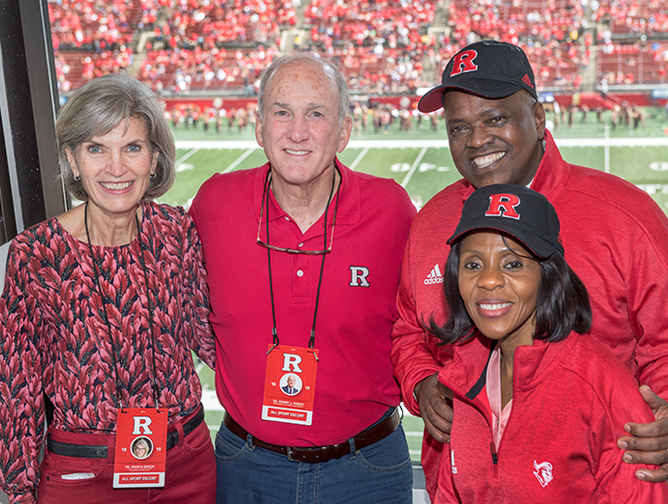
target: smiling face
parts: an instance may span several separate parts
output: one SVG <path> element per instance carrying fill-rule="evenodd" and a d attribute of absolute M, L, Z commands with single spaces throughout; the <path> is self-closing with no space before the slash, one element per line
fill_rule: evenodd
<path fill-rule="evenodd" d="M 290 388 L 294 388 L 296 384 L 296 380 L 294 376 L 289 376 L 287 380 L 287 383 Z"/>
<path fill-rule="evenodd" d="M 517 345 L 532 345 L 535 325 L 536 300 L 541 279 L 540 266 L 527 249 L 514 239 L 493 231 L 480 231 L 471 233 L 462 239 L 460 252 L 459 275 L 459 290 L 466 309 L 477 328 L 488 338 L 501 341 L 502 349 L 506 346 L 514 349 Z"/>
<path fill-rule="evenodd" d="M 334 158 L 337 152 L 341 152 L 348 143 L 353 122 L 348 116 L 341 122 L 339 116 L 339 97 L 334 82 L 318 64 L 305 59 L 298 59 L 280 66 L 267 85 L 263 115 L 256 121 L 256 138 L 272 166 L 272 175 L 282 183 L 304 187 L 317 186 L 325 179 L 330 184 Z"/>
<path fill-rule="evenodd" d="M 530 94 L 522 90 L 502 99 L 489 99 L 461 91 L 449 90 L 444 96 L 444 109 L 450 149 L 455 164 L 461 175 L 477 188 L 497 183 L 527 185 L 535 174 L 543 154 L 542 142 L 545 128 L 545 114 L 542 105 L 536 102 Z"/>
<path fill-rule="evenodd" d="M 81 183 L 88 196 L 92 212 L 99 211 L 111 217 L 124 215 L 134 211 L 146 192 L 150 182 L 150 176 L 156 167 L 159 153 L 152 151 L 145 122 L 141 119 L 132 117 L 127 124 L 124 120 L 106 134 L 92 137 L 89 141 L 83 142 L 79 145 L 74 153 L 68 149 L 67 154 L 68 160 L 75 176 L 81 177 Z"/>

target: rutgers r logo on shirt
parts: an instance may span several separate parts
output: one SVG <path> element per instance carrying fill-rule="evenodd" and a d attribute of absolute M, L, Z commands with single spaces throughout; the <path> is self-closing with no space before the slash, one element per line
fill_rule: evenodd
<path fill-rule="evenodd" d="M 369 274 L 369 269 L 364 266 L 350 266 L 349 268 L 351 272 L 351 278 L 349 286 L 354 287 L 370 287 L 370 284 L 367 278 Z"/>

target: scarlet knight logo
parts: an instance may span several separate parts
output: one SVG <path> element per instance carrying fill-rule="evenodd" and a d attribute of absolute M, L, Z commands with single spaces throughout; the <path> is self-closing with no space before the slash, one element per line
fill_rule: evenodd
<path fill-rule="evenodd" d="M 513 194 L 505 194 L 494 194 L 489 197 L 490 202 L 488 210 L 485 212 L 485 216 L 504 217 L 520 220 L 520 214 L 516 211 L 516 207 L 520 204 L 520 198 Z"/>
<path fill-rule="evenodd" d="M 551 463 L 547 462 L 538 463 L 534 460 L 533 464 L 535 469 L 533 473 L 543 488 L 544 488 L 554 479 L 553 472 L 553 467 Z"/>
<path fill-rule="evenodd" d="M 460 53 L 455 56 L 453 60 L 453 66 L 450 78 L 461 74 L 478 70 L 478 66 L 474 62 L 478 55 L 477 51 L 473 50 L 468 50 Z"/>

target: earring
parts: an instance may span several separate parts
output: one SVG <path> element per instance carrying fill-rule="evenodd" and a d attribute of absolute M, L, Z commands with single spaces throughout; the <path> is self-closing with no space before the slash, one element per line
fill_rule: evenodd
<path fill-rule="evenodd" d="M 77 182 L 81 180 L 80 176 L 73 173 L 73 174 L 74 181 L 78 181 Z"/>
<path fill-rule="evenodd" d="M 155 173 L 157 172 L 152 172 L 150 175 L 150 179 L 155 179 L 157 174 Z"/>

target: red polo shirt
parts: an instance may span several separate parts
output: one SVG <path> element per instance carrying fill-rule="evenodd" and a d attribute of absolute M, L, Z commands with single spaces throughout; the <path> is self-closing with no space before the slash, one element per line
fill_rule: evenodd
<path fill-rule="evenodd" d="M 319 352 L 312 425 L 308 426 L 261 420 L 262 403 L 268 346 L 272 343 L 272 314 L 268 269 L 267 250 L 256 243 L 264 184 L 269 165 L 255 169 L 215 175 L 202 185 L 190 209 L 202 242 L 208 275 L 212 313 L 210 318 L 216 334 L 216 389 L 221 404 L 242 427 L 266 443 L 295 446 L 320 446 L 341 442 L 365 429 L 381 417 L 388 407 L 399 405 L 400 396 L 389 357 L 392 325 L 398 316 L 395 302 L 403 250 L 415 209 L 405 191 L 394 181 L 354 172 L 338 163 L 342 177 L 331 253 L 326 256 L 319 299 L 315 335 L 315 347 Z M 312 326 L 322 257 L 271 252 L 271 262 L 277 330 L 281 344 L 307 347 Z M 269 190 L 269 219 L 271 244 L 288 248 L 323 249 L 324 215 L 304 233 L 280 207 Z M 329 242 L 337 199 L 335 194 L 329 207 L 327 229 Z M 262 216 L 261 239 L 266 240 L 266 210 Z"/>

